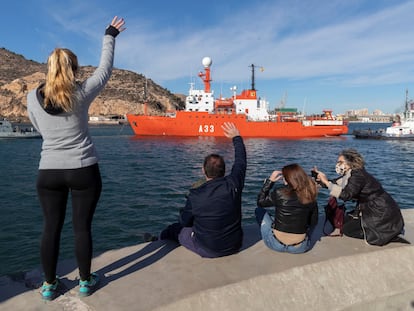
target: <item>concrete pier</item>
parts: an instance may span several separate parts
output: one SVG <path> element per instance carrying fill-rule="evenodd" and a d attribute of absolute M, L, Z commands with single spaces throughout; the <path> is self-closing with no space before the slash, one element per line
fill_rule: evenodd
<path fill-rule="evenodd" d="M 309 252 L 299 255 L 280 253 L 269 250 L 260 239 L 258 225 L 247 225 L 243 247 L 239 254 L 215 259 L 205 259 L 171 242 L 157 241 L 106 252 L 95 257 L 93 261 L 93 269 L 103 277 L 99 288 L 91 297 L 78 298 L 77 268 L 74 259 L 59 263 L 58 271 L 65 287 L 64 293 L 52 302 L 43 302 L 37 287 L 41 280 L 41 272 L 37 270 L 29 272 L 20 280 L 13 280 L 8 277 L 0 277 L 0 310 L 166 310 L 170 311 L 197 310 L 290 310 L 414 310 L 414 246 L 395 242 L 383 247 L 367 245 L 364 241 L 345 237 L 323 237 L 320 226 L 315 234 L 315 245 Z M 403 210 L 406 232 L 404 237 L 414 245 L 414 210 Z"/>

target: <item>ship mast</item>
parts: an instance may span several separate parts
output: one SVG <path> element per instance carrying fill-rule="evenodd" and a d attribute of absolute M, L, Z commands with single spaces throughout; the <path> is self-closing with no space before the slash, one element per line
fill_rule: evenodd
<path fill-rule="evenodd" d="M 147 78 L 145 78 L 145 82 L 144 87 L 143 96 L 145 103 L 147 100 L 147 93 L 148 87 Z"/>
<path fill-rule="evenodd" d="M 408 89 L 406 89 L 406 93 L 405 108 L 404 117 L 407 118 L 409 117 L 409 112 L 408 97 Z"/>
<path fill-rule="evenodd" d="M 255 67 L 259 67 L 256 65 L 252 64 L 248 67 L 251 67 L 251 73 L 252 71 L 251 78 L 252 76 L 251 86 L 251 90 L 255 90 Z M 261 65 L 259 70 L 264 71 L 263 67 Z"/>
<path fill-rule="evenodd" d="M 252 74 L 251 75 L 251 90 L 255 90 L 255 66 L 256 65 L 252 64 L 250 65 Z"/>
<path fill-rule="evenodd" d="M 211 86 L 210 82 L 213 80 L 211 80 L 210 71 L 210 67 L 212 63 L 212 61 L 210 57 L 204 57 L 202 61 L 202 63 L 204 67 L 204 74 L 203 72 L 199 72 L 198 76 L 203 80 L 204 86 L 204 92 L 206 93 L 210 93 L 211 91 Z"/>
<path fill-rule="evenodd" d="M 144 89 L 142 93 L 143 97 L 143 111 L 144 115 L 147 115 L 148 111 L 147 102 L 147 90 L 148 86 L 147 82 L 147 78 L 145 76 L 145 80 Z"/>

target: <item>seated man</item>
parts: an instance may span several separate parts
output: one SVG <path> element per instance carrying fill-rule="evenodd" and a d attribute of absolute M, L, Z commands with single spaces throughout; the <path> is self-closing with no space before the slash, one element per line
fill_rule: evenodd
<path fill-rule="evenodd" d="M 225 123 L 222 127 L 226 137 L 232 139 L 235 151 L 235 160 L 230 174 L 225 177 L 225 163 L 223 158 L 216 154 L 210 154 L 204 159 L 203 172 L 205 176 L 205 182 L 190 189 L 185 206 L 180 212 L 179 222 L 169 226 L 161 232 L 160 239 L 168 239 L 177 241 L 183 246 L 203 257 L 212 258 L 230 255 L 238 252 L 242 245 L 243 233 L 241 226 L 241 198 L 246 172 L 246 153 L 243 141 L 236 126 L 232 123 Z"/>

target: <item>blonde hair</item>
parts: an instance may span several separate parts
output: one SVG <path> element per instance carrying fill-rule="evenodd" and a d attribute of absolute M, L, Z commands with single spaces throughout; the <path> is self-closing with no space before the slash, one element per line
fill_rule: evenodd
<path fill-rule="evenodd" d="M 301 166 L 295 163 L 286 166 L 282 168 L 282 173 L 285 180 L 289 186 L 290 190 L 294 191 L 296 193 L 299 200 L 302 204 L 307 204 L 316 201 L 318 192 L 317 186 L 310 176 L 308 176 Z"/>
<path fill-rule="evenodd" d="M 48 71 L 46 77 L 46 82 L 44 88 L 44 107 L 51 106 L 55 108 L 61 109 L 66 112 L 72 111 L 75 103 L 75 95 L 76 83 L 75 76 L 78 69 L 78 61 L 76 55 L 68 49 L 60 48 L 56 48 L 50 55 L 48 59 Z"/>

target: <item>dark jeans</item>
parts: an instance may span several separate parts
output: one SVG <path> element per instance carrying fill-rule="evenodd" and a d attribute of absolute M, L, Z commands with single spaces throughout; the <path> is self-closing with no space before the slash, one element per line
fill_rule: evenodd
<path fill-rule="evenodd" d="M 183 227 L 180 223 L 173 223 L 166 228 L 160 233 L 160 237 L 158 237 L 162 240 L 172 240 L 176 242 L 179 242 L 179 238 L 178 237 Z"/>
<path fill-rule="evenodd" d="M 55 279 L 59 252 L 61 231 L 65 220 L 66 208 L 69 192 L 71 193 L 72 201 L 72 222 L 75 239 L 75 251 L 81 280 L 89 279 L 92 255 L 92 241 L 91 226 L 93 217 L 100 195 L 102 187 L 101 177 L 98 164 L 87 167 L 76 169 L 61 169 L 39 170 L 37 181 L 37 190 L 44 217 L 44 222 L 43 233 L 41 243 L 41 259 L 46 281 L 51 284 Z"/>
<path fill-rule="evenodd" d="M 200 246 L 195 239 L 192 229 L 192 227 L 184 227 L 179 223 L 174 223 L 169 226 L 161 232 L 160 237 L 161 240 L 172 240 L 177 242 L 181 245 L 193 252 L 205 258 L 216 258 L 222 256 L 209 250 L 207 250 Z"/>

